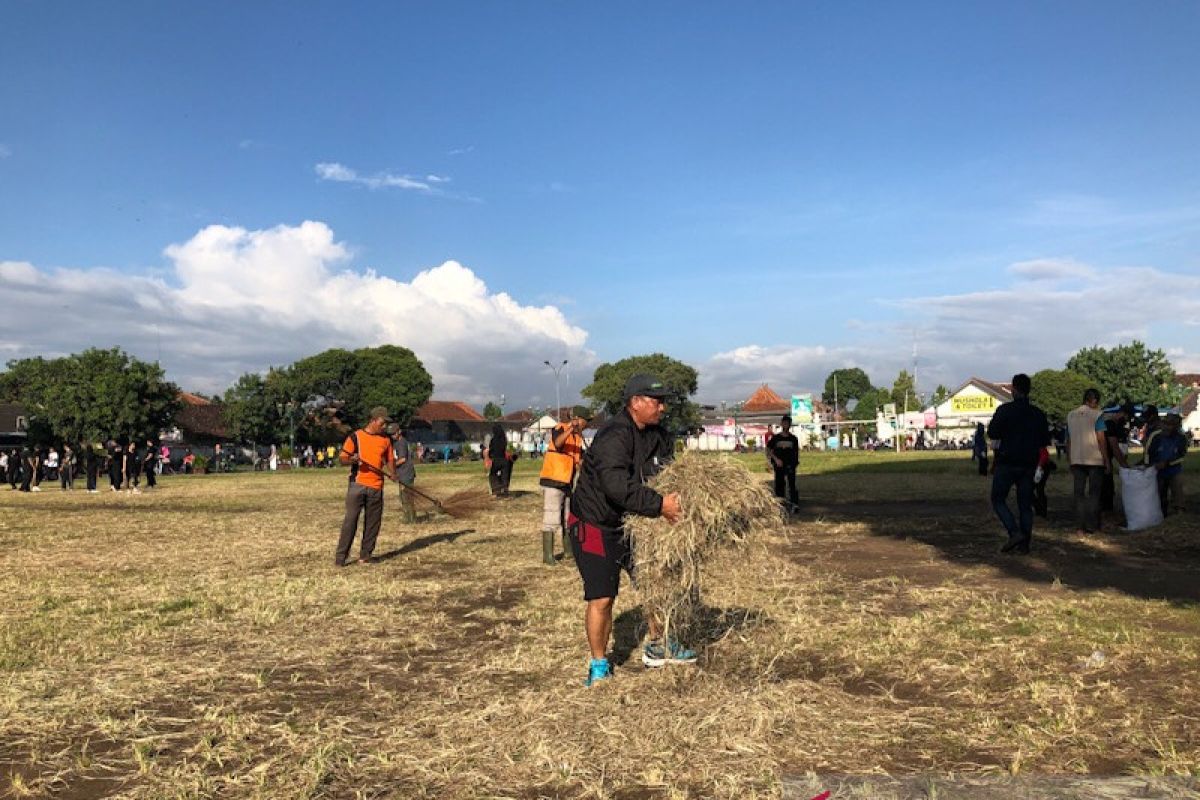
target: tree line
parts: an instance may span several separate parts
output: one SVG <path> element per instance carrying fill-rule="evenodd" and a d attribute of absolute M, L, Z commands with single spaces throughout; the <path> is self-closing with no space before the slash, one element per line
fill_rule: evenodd
<path fill-rule="evenodd" d="M 383 405 L 404 425 L 433 393 L 433 379 L 411 349 L 392 345 L 352 350 L 334 348 L 263 373 L 245 373 L 220 396 L 213 396 L 232 440 L 244 443 L 280 442 L 294 435 L 299 442 L 325 443 L 337 440 L 347 429 L 365 424 L 369 408 Z M 30 416 L 29 438 L 35 442 L 147 438 L 171 427 L 181 404 L 179 387 L 166 380 L 160 365 L 141 361 L 117 349 L 92 349 L 56 359 L 37 357 L 10 361 L 0 377 L 0 401 L 20 402 Z M 1137 341 L 1107 349 L 1097 346 L 1081 349 L 1060 369 L 1045 369 L 1033 374 L 1033 402 L 1059 423 L 1080 403 L 1084 389 L 1098 387 L 1106 405 L 1128 400 L 1170 406 L 1181 402 L 1184 392 L 1165 353 Z M 691 399 L 698 389 L 698 370 L 660 352 L 601 364 L 581 392 L 591 409 L 614 414 L 621 410 L 624 381 L 637 372 L 655 373 L 674 393 L 662 422 L 673 432 L 694 428 L 701 419 L 700 407 Z M 902 369 L 890 388 L 874 386 L 864 370 L 852 366 L 832 371 L 824 383 L 822 400 L 855 418 L 871 418 L 886 403 L 913 410 L 944 401 L 951 391 L 940 384 L 923 404 L 911 373 Z M 500 408 L 493 403 L 486 409 L 491 420 L 499 417 Z"/>

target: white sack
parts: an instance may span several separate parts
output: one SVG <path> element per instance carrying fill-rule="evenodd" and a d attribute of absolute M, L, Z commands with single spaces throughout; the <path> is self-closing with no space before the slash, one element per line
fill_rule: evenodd
<path fill-rule="evenodd" d="M 1137 468 L 1119 468 L 1122 500 L 1127 521 L 1127 530 L 1138 530 L 1159 525 L 1163 520 L 1157 485 L 1157 471 L 1153 468 L 1135 467 Z"/>

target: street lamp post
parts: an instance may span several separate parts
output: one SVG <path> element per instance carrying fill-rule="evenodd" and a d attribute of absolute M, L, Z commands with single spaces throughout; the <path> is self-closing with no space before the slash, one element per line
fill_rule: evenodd
<path fill-rule="evenodd" d="M 556 366 L 552 364 L 549 360 L 545 360 L 544 364 L 552 369 L 555 375 L 556 401 L 556 412 L 554 416 L 557 422 L 561 422 L 560 375 L 563 368 L 568 364 L 568 360 L 564 359 L 560 365 Z"/>

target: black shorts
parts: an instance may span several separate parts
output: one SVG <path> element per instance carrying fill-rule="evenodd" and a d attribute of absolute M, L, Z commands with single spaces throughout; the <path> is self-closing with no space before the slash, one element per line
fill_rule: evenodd
<path fill-rule="evenodd" d="M 633 579 L 633 565 L 631 547 L 622 529 L 608 530 L 584 523 L 572 515 L 568 519 L 568 528 L 576 565 L 583 581 L 585 601 L 603 598 L 615 598 L 619 593 L 621 570 L 627 571 Z"/>

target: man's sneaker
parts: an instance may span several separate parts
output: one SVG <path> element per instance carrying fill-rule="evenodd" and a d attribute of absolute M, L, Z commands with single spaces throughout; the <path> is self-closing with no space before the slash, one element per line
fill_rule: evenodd
<path fill-rule="evenodd" d="M 597 659 L 593 658 L 590 662 L 589 669 L 589 674 L 584 685 L 589 687 L 600 681 L 612 678 L 613 675 L 611 665 L 607 659 Z"/>
<path fill-rule="evenodd" d="M 654 640 L 647 643 L 643 649 L 642 660 L 644 665 L 648 667 L 661 667 L 668 663 L 685 664 L 695 663 L 698 655 L 692 650 L 686 648 L 674 640 L 668 640 L 668 646 L 665 650 L 661 641 Z"/>

